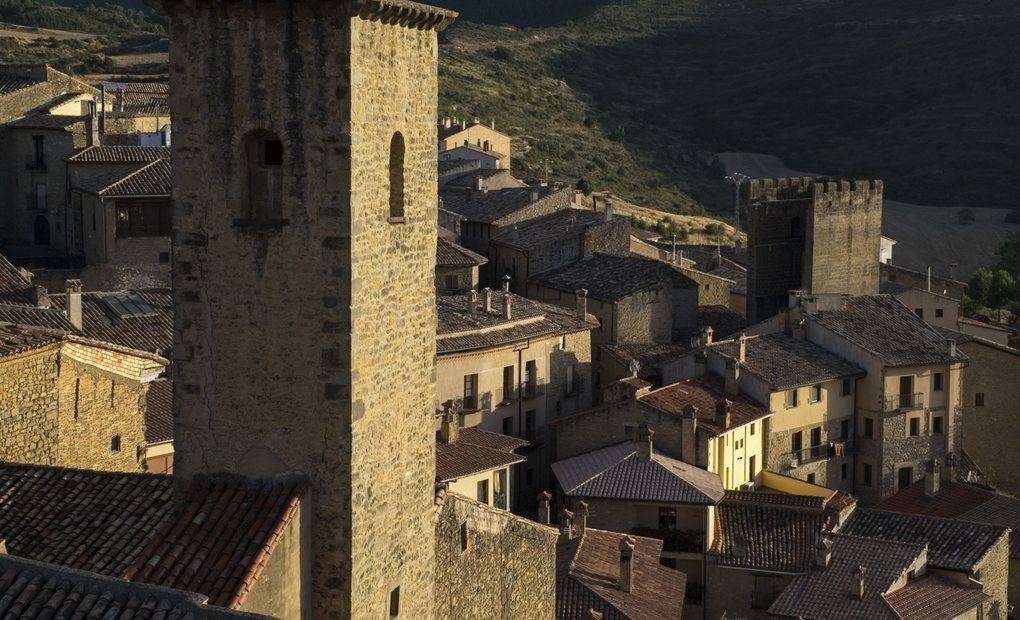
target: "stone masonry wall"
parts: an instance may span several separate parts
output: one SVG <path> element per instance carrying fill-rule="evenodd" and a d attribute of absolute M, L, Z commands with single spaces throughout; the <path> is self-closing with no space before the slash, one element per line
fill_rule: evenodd
<path fill-rule="evenodd" d="M 780 431 L 769 430 L 766 469 L 801 480 L 808 480 L 809 475 L 814 474 L 814 484 L 840 490 L 851 491 L 854 464 L 850 452 L 842 458 L 834 457 L 827 443 L 840 441 L 841 422 L 846 420 L 852 433 L 852 417 L 821 419 L 819 423 Z M 798 431 L 802 433 L 802 448 L 797 468 L 790 468 L 790 458 L 792 447 L 792 435 Z M 811 429 L 821 425 L 821 446 L 818 450 L 818 457 L 811 457 Z M 842 476 L 842 468 L 845 464 L 847 471 L 846 480 Z"/>
<path fill-rule="evenodd" d="M 11 461 L 49 465 L 56 464 L 55 448 L 57 441 L 58 422 L 56 385 L 59 371 L 59 344 L 47 348 L 0 360 L 0 461 Z"/>
<path fill-rule="evenodd" d="M 501 510 L 488 507 L 455 494 L 447 493 L 440 506 L 435 526 L 435 552 L 437 569 L 434 618 L 553 618 L 555 613 L 556 530 Z M 467 540 L 462 542 L 462 533 L 466 533 Z"/>
<path fill-rule="evenodd" d="M 978 568 L 978 580 L 982 582 L 984 592 L 993 598 L 985 604 L 985 618 L 1005 619 L 1007 615 L 1009 592 L 1010 552 L 1009 545 L 1009 534 L 1004 534 L 991 550 L 986 554 Z"/>
<path fill-rule="evenodd" d="M 655 451 L 677 459 L 682 459 L 681 422 L 678 418 L 655 411 L 633 400 L 620 403 L 609 403 L 587 412 L 558 421 L 556 428 L 556 459 L 560 460 L 594 450 L 634 439 L 633 435 L 628 434 L 628 428 L 636 429 L 642 423 L 647 423 L 655 432 L 653 439 Z"/>
<path fill-rule="evenodd" d="M 1020 352 L 977 342 L 959 344 L 959 349 L 970 358 L 970 364 L 963 370 L 962 419 L 963 447 L 982 470 L 988 483 L 1007 494 L 1020 495 L 1020 457 L 1015 449 L 1014 434 L 1003 430 L 1013 428 L 1020 415 L 1020 382 L 1017 369 L 1020 358 Z M 976 406 L 977 393 L 983 394 L 984 406 Z"/>
<path fill-rule="evenodd" d="M 813 293 L 843 293 L 856 295 L 877 294 L 879 283 L 879 263 L 877 259 L 880 247 L 883 189 L 882 181 L 840 181 L 815 184 L 813 202 L 806 228 L 806 247 L 804 269 L 804 285 Z"/>

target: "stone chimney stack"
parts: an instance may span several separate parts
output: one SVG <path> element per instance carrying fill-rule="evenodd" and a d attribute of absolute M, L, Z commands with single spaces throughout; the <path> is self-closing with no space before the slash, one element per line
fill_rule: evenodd
<path fill-rule="evenodd" d="M 469 291 L 469 313 L 473 314 L 477 312 L 478 308 L 477 308 L 479 300 L 477 291 L 473 289 Z"/>
<path fill-rule="evenodd" d="M 76 279 L 68 279 L 66 282 L 66 312 L 68 320 L 75 328 L 80 330 L 83 326 L 82 307 L 82 285 L 80 280 Z"/>
<path fill-rule="evenodd" d="M 649 425 L 642 423 L 638 429 L 637 442 L 638 446 L 637 453 L 639 458 L 644 461 L 650 461 L 653 453 L 653 439 L 654 431 Z"/>
<path fill-rule="evenodd" d="M 714 329 L 710 326 L 707 326 L 703 328 L 701 333 L 702 337 L 702 345 L 705 346 L 711 345 L 713 342 Z"/>
<path fill-rule="evenodd" d="M 748 339 L 745 334 L 741 333 L 737 340 L 738 344 L 738 361 L 742 363 L 746 361 L 746 357 L 747 343 L 746 345 Z"/>
<path fill-rule="evenodd" d="M 604 208 L 604 221 L 609 222 L 613 220 L 614 214 L 614 209 L 612 201 L 606 200 Z"/>
<path fill-rule="evenodd" d="M 824 537 L 820 537 L 815 549 L 815 565 L 817 569 L 824 571 L 830 565 L 832 554 L 832 542 Z"/>
<path fill-rule="evenodd" d="M 566 538 L 568 540 L 572 540 L 574 536 L 573 524 L 574 512 L 564 508 L 562 511 L 562 533 Z"/>
<path fill-rule="evenodd" d="M 540 192 L 536 189 L 531 190 L 530 198 L 530 202 L 533 203 L 538 201 L 540 196 Z"/>
<path fill-rule="evenodd" d="M 37 308 L 47 309 L 51 307 L 51 301 L 46 287 L 41 285 L 36 285 L 33 290 L 33 299 L 34 303 Z"/>
<path fill-rule="evenodd" d="M 583 537 L 586 531 L 587 520 L 589 512 L 588 506 L 586 502 L 580 501 L 578 505 L 578 508 L 575 514 L 575 529 L 577 537 Z"/>
<path fill-rule="evenodd" d="M 482 294 L 484 302 L 484 312 L 490 315 L 493 311 L 492 302 L 492 291 L 488 286 L 482 289 Z"/>
<path fill-rule="evenodd" d="M 732 418 L 732 401 L 724 398 L 717 401 L 716 404 L 716 421 L 725 428 L 729 428 L 731 426 Z"/>
<path fill-rule="evenodd" d="M 494 130 L 496 129 L 495 119 L 493 118 L 492 117 L 490 124 L 490 128 Z"/>
<path fill-rule="evenodd" d="M 452 125 L 452 121 L 450 117 L 445 117 L 444 120 L 443 124 L 446 129 L 450 129 Z"/>
<path fill-rule="evenodd" d="M 725 375 L 724 379 L 725 387 L 725 392 L 729 395 L 735 395 L 739 393 L 740 361 L 730 359 L 726 361 Z"/>
<path fill-rule="evenodd" d="M 503 317 L 507 320 L 512 320 L 512 295 L 508 292 L 504 292 L 503 299 Z M 507 288 L 508 288 L 508 283 L 506 284 Z"/>
<path fill-rule="evenodd" d="M 586 321 L 587 313 L 587 299 L 588 291 L 585 289 L 579 289 L 575 292 L 576 298 L 576 316 L 578 320 Z"/>
<path fill-rule="evenodd" d="M 925 487 L 924 492 L 927 497 L 934 497 L 938 495 L 940 491 L 941 479 L 941 467 L 938 458 L 934 458 L 929 465 L 927 474 L 925 480 Z"/>
<path fill-rule="evenodd" d="M 851 574 L 850 589 L 851 596 L 859 600 L 863 600 L 865 593 L 865 583 L 864 585 L 865 570 L 864 566 L 859 565 Z"/>
<path fill-rule="evenodd" d="M 459 413 L 453 400 L 444 402 L 441 422 L 440 439 L 444 444 L 451 444 L 456 442 L 459 432 Z"/>
<path fill-rule="evenodd" d="M 551 515 L 551 503 L 552 495 L 546 491 L 541 491 L 538 495 L 539 508 L 538 513 L 538 522 L 545 525 L 550 525 Z"/>
<path fill-rule="evenodd" d="M 475 179 L 475 188 L 476 195 L 483 195 L 487 193 L 487 188 L 485 184 L 485 180 L 480 176 Z"/>
<path fill-rule="evenodd" d="M 633 585 L 633 551 L 635 546 L 633 540 L 630 536 L 626 536 L 621 539 L 619 547 L 620 553 L 619 587 L 622 591 L 631 593 Z"/>
<path fill-rule="evenodd" d="M 502 290 L 508 293 L 510 290 L 510 286 L 511 278 L 509 274 L 505 274 L 501 279 L 502 283 Z"/>
<path fill-rule="evenodd" d="M 956 356 L 956 344 L 954 340 L 949 340 L 948 347 L 948 353 L 951 359 Z"/>

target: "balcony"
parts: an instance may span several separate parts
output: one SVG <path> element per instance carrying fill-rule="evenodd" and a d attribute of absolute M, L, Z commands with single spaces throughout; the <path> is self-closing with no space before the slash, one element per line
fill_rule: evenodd
<path fill-rule="evenodd" d="M 817 445 L 786 453 L 788 469 L 795 469 L 800 466 L 805 464 L 836 457 L 842 458 L 846 457 L 853 451 L 854 447 L 851 441 L 848 440 L 834 443 L 843 445 L 841 454 L 835 444 L 831 446 L 827 443 Z"/>
<path fill-rule="evenodd" d="M 885 412 L 924 409 L 924 402 L 923 393 L 903 393 L 892 396 L 886 400 Z"/>
<path fill-rule="evenodd" d="M 522 390 L 522 398 L 527 399 L 532 399 L 541 397 L 545 395 L 545 384 L 525 384 Z"/>

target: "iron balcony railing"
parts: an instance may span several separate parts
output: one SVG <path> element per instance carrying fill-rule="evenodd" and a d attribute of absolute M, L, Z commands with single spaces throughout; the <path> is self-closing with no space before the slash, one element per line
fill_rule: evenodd
<path fill-rule="evenodd" d="M 923 393 L 903 393 L 894 395 L 887 399 L 885 411 L 889 412 L 903 410 L 922 409 L 924 405 Z"/>
<path fill-rule="evenodd" d="M 824 443 L 817 445 L 786 453 L 788 464 L 790 469 L 796 468 L 804 464 L 831 458 L 840 458 L 848 456 L 854 447 L 850 440 L 830 443 Z"/>

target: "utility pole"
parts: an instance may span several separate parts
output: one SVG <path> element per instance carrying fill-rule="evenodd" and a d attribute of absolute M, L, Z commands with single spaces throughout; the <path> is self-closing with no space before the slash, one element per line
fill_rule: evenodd
<path fill-rule="evenodd" d="M 739 172 L 732 172 L 723 177 L 734 184 L 734 228 L 735 232 L 740 232 L 740 188 L 742 184 L 750 178 L 750 177 Z"/>

